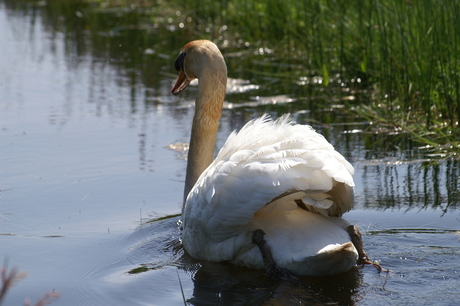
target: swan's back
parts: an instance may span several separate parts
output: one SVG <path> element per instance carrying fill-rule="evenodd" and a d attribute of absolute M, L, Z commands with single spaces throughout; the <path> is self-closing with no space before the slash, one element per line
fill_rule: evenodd
<path fill-rule="evenodd" d="M 288 115 L 274 121 L 264 116 L 249 122 L 237 133 L 231 134 L 213 162 L 202 174 L 189 194 L 183 209 L 183 220 L 184 224 L 183 239 L 185 248 L 193 257 L 209 260 L 232 260 L 237 261 L 257 249 L 251 241 L 252 231 L 261 225 L 254 217 L 278 209 L 283 212 L 296 213 L 301 210 L 307 213 L 306 218 L 316 215 L 336 217 L 351 209 L 353 200 L 353 167 L 333 147 L 324 137 L 317 133 L 309 126 L 294 124 Z M 341 244 L 348 241 L 342 227 L 337 227 L 336 231 L 340 237 L 335 243 Z M 310 221 L 305 218 L 305 225 Z"/>
<path fill-rule="evenodd" d="M 279 186 L 279 191 L 291 185 L 291 189 L 287 189 L 275 196 L 281 196 L 284 192 L 304 191 L 306 203 L 310 209 L 328 216 L 340 216 L 352 208 L 353 200 L 352 188 L 354 184 L 353 179 L 354 170 L 351 164 L 321 135 L 314 131 L 311 126 L 295 124 L 289 115 L 285 115 L 274 121 L 266 115 L 247 123 L 238 133 L 234 132 L 230 135 L 214 161 L 207 170 L 218 169 L 223 175 L 228 174 L 248 180 L 253 176 L 252 181 L 257 180 L 257 184 L 264 186 Z M 334 201 L 323 200 L 311 195 L 328 192 L 334 197 Z"/>

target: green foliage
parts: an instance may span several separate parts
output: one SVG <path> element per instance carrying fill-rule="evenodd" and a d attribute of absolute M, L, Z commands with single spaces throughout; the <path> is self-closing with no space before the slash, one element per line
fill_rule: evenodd
<path fill-rule="evenodd" d="M 48 0 L 46 9 L 55 17 L 53 22 L 58 23 L 64 20 L 75 20 L 68 31 L 75 32 L 100 31 L 101 25 L 108 28 L 105 35 L 119 39 L 126 35 L 139 50 L 137 55 L 129 54 L 132 66 L 144 66 L 141 62 L 150 58 L 142 56 L 145 49 L 161 41 L 162 53 L 167 48 L 178 50 L 186 40 L 201 38 L 213 40 L 226 52 L 249 51 L 252 55 L 255 50 L 265 58 L 263 64 L 254 65 L 250 63 L 254 58 L 242 56 L 239 68 L 258 76 L 292 79 L 290 92 L 298 94 L 305 90 L 296 85 L 299 79 L 321 78 L 321 82 L 315 83 L 336 96 L 342 94 L 341 82 L 360 97 L 351 103 L 351 111 L 382 125 L 404 129 L 428 144 L 448 145 L 460 138 L 460 0 L 230 0 L 169 0 L 82 0 L 66 1 Z M 117 12 L 116 17 L 100 14 L 85 14 L 90 10 Z M 125 45 L 114 43 L 112 47 L 117 54 Z M 93 44 L 107 44 L 106 40 L 102 37 Z M 80 20 L 70 17 L 76 14 L 83 16 Z M 163 26 L 168 31 L 156 31 Z M 146 28 L 145 32 L 132 30 Z M 153 48 L 151 52 L 161 52 Z"/>
<path fill-rule="evenodd" d="M 297 60 L 305 67 L 293 76 L 310 71 L 312 75 L 323 76 L 323 86 L 329 86 L 329 75 L 337 75 L 346 80 L 360 78 L 362 86 L 373 89 L 374 104 L 398 105 L 391 111 L 383 111 L 378 107 L 359 107 L 359 114 L 379 118 L 377 122 L 400 125 L 429 143 L 439 141 L 445 144 L 446 137 L 432 137 L 433 133 L 438 135 L 440 122 L 452 141 L 460 138 L 458 122 L 460 118 L 460 0 L 323 0 L 314 1 L 278 0 L 237 0 L 216 2 L 212 0 L 188 0 L 186 4 L 192 17 L 204 24 L 220 40 L 236 41 L 240 45 L 253 45 L 273 49 L 277 57 L 288 61 Z M 225 34 L 218 31 L 225 25 L 228 30 Z M 402 122 L 400 118 L 408 118 L 408 122 Z"/>

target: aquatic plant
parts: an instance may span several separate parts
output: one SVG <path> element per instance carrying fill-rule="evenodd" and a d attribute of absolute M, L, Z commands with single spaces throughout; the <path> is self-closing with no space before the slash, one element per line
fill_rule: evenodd
<path fill-rule="evenodd" d="M 321 86 L 329 96 L 347 97 L 346 112 L 368 119 L 375 126 L 391 127 L 410 134 L 417 141 L 435 151 L 458 156 L 460 130 L 460 0 L 351 0 L 298 1 L 294 0 L 188 0 L 184 1 L 142 0 L 103 0 L 65 1 L 48 0 L 45 7 L 50 14 L 66 18 L 49 18 L 57 22 L 72 20 L 71 31 L 96 31 L 100 37 L 128 37 L 134 46 L 138 47 L 137 53 L 129 56 L 129 66 L 146 66 L 146 53 L 162 56 L 180 48 L 185 39 L 205 38 L 215 41 L 225 53 L 239 53 L 239 69 L 258 77 L 269 77 L 292 81 L 283 83 L 283 93 L 304 94 L 302 87 Z M 129 52 L 126 45 L 112 43 L 109 52 Z M 265 59 L 252 63 L 246 60 L 248 54 L 257 54 Z M 106 39 L 94 39 L 93 45 L 107 44 Z M 101 24 L 112 25 L 106 32 L 100 30 Z M 145 48 L 160 44 L 162 49 Z M 112 54 L 99 54 L 104 57 L 112 57 Z"/>
<path fill-rule="evenodd" d="M 303 69 L 291 71 L 293 76 L 306 75 L 317 75 L 323 78 L 322 84 L 327 86 L 332 75 L 338 75 L 343 86 L 354 86 L 370 92 L 366 103 L 354 108 L 355 113 L 372 120 L 376 124 L 392 125 L 413 135 L 415 139 L 432 147 L 442 146 L 442 151 L 459 152 L 460 129 L 458 123 L 460 116 L 460 1 L 436 1 L 364 0 L 346 1 L 339 0 L 317 1 L 240 0 L 232 1 L 188 0 L 185 7 L 196 22 L 197 30 L 207 32 L 228 44 L 234 42 L 241 47 L 255 45 L 272 49 L 275 56 L 287 62 L 300 64 Z"/>

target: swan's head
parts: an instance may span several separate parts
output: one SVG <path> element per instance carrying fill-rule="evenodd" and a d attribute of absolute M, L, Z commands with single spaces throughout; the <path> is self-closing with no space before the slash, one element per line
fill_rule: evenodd
<path fill-rule="evenodd" d="M 183 47 L 179 55 L 174 62 L 174 66 L 177 71 L 179 71 L 179 75 L 174 86 L 172 87 L 171 92 L 176 95 L 186 88 L 192 80 L 206 77 L 213 78 L 226 78 L 227 68 L 223 57 L 220 51 L 216 45 L 210 41 L 206 40 L 196 40 L 188 43 Z"/>

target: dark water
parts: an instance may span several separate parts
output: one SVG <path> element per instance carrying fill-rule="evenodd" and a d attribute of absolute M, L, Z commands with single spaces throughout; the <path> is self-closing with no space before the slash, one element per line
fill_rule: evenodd
<path fill-rule="evenodd" d="M 64 14 L 45 2 L 20 5 L 14 0 L 0 3 L 0 258 L 28 273 L 28 277 L 16 284 L 7 295 L 5 305 L 22 305 L 25 297 L 35 301 L 44 293 L 55 290 L 62 296 L 51 305 L 184 305 L 182 293 L 188 303 L 199 305 L 232 304 L 269 305 L 313 304 L 404 305 L 457 305 L 459 300 L 460 274 L 460 163 L 421 154 L 413 143 L 400 135 L 374 134 L 366 122 L 342 115 L 343 99 L 351 94 L 339 90 L 335 96 L 325 91 L 309 75 L 295 82 L 267 75 L 257 70 L 280 69 L 281 64 L 270 60 L 270 50 L 247 49 L 238 53 L 227 49 L 230 77 L 238 79 L 228 95 L 218 139 L 220 146 L 231 130 L 240 127 L 249 119 L 268 112 L 275 116 L 285 112 L 292 112 L 299 122 L 312 124 L 352 162 L 356 169 L 356 206 L 344 217 L 362 228 L 367 253 L 392 272 L 379 273 L 371 267 L 357 268 L 340 276 L 305 278 L 293 283 L 271 280 L 265 273 L 223 264 L 196 261 L 184 254 L 180 244 L 178 226 L 186 162 L 182 151 L 168 149 L 167 145 L 188 142 L 194 87 L 178 98 L 169 94 L 175 75 L 172 63 L 181 46 L 193 37 L 175 29 L 169 23 L 142 27 L 117 27 L 121 19 L 146 18 L 135 10 L 125 13 L 101 10 L 86 18 L 87 11 L 72 6 Z"/>

